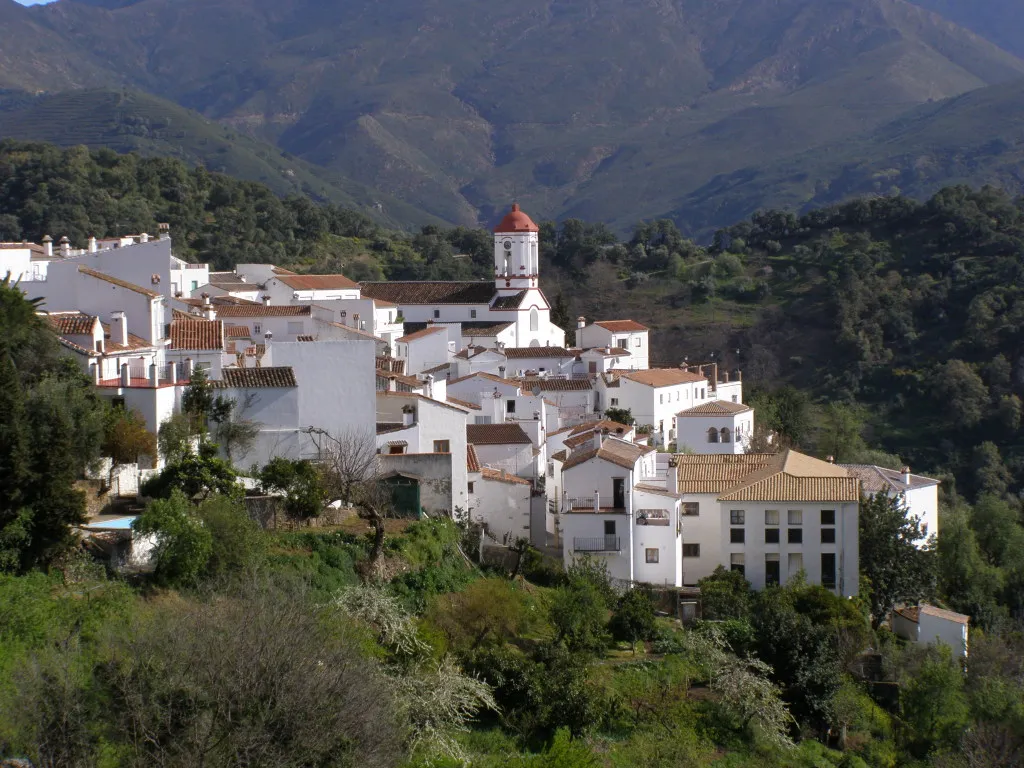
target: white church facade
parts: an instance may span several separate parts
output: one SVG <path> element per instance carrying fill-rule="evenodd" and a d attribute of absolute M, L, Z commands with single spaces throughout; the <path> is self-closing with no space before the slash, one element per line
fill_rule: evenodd
<path fill-rule="evenodd" d="M 551 322 L 551 306 L 539 286 L 539 227 L 515 204 L 494 230 L 494 281 L 447 282 L 443 281 L 398 281 L 361 283 L 362 296 L 393 303 L 404 321 L 406 334 L 420 330 L 430 324 L 461 325 L 461 337 L 478 339 L 499 338 L 511 347 L 565 347 L 565 331 Z"/>

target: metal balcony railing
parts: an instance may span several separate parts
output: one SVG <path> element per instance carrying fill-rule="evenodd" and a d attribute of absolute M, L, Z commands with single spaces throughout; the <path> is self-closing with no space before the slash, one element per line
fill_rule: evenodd
<path fill-rule="evenodd" d="M 606 535 L 597 537 L 573 537 L 573 551 L 578 552 L 617 552 L 621 551 L 621 540 L 619 536 Z"/>

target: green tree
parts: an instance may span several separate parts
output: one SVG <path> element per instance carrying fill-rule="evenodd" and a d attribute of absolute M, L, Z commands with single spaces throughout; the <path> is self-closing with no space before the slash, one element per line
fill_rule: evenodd
<path fill-rule="evenodd" d="M 614 640 L 629 642 L 634 656 L 637 642 L 653 638 L 655 631 L 655 622 L 654 605 L 649 591 L 640 586 L 626 591 L 619 599 L 608 625 Z"/>
<path fill-rule="evenodd" d="M 151 534 L 156 538 L 154 552 L 156 563 L 155 576 L 158 582 L 170 586 L 194 586 L 207 567 L 213 551 L 213 535 L 194 511 L 188 497 L 178 489 L 173 489 L 167 498 L 152 501 L 132 525 L 138 533 Z"/>
<path fill-rule="evenodd" d="M 997 597 L 1002 587 L 1002 575 L 998 567 L 987 563 L 981 552 L 976 535 L 969 523 L 969 510 L 961 501 L 956 500 L 942 511 L 942 527 L 938 542 L 938 568 L 940 592 L 955 610 L 968 614 L 975 623 L 988 627 L 999 624 L 1005 616 L 1005 611 L 998 603 Z"/>
<path fill-rule="evenodd" d="M 986 495 L 981 497 L 971 510 L 970 523 L 982 552 L 991 564 L 1001 567 L 1011 566 L 1024 560 L 1024 532 L 1018 507 L 1013 503 L 992 495 Z"/>
<path fill-rule="evenodd" d="M 937 367 L 932 377 L 932 391 L 937 402 L 947 416 L 950 427 L 971 429 L 979 424 L 984 414 L 984 410 L 989 398 L 988 389 L 984 382 L 971 365 L 961 360 L 952 359 Z"/>
<path fill-rule="evenodd" d="M 929 595 L 934 589 L 936 575 L 934 554 L 931 548 L 918 547 L 924 537 L 919 518 L 911 516 L 901 498 L 879 493 L 861 500 L 859 518 L 860 573 L 869 583 L 868 599 L 873 625 L 876 629 L 898 602 L 914 602 Z"/>
<path fill-rule="evenodd" d="M 604 417 L 609 420 L 617 423 L 632 426 L 635 424 L 635 420 L 630 409 L 614 408 L 609 408 L 604 411 Z"/>
<path fill-rule="evenodd" d="M 214 494 L 237 498 L 243 492 L 237 481 L 237 475 L 231 465 L 217 455 L 218 449 L 216 444 L 205 442 L 200 444 L 198 453 L 188 452 L 176 461 L 168 465 L 157 475 L 148 480 L 141 488 L 143 495 L 155 498 L 168 498 L 175 491 L 180 491 L 190 499 L 204 499 Z"/>
<path fill-rule="evenodd" d="M 928 647 L 919 663 L 908 668 L 901 686 L 900 702 L 902 717 L 908 729 L 909 745 L 913 753 L 922 758 L 934 749 L 957 747 L 969 721 L 969 712 L 964 690 L 964 676 L 948 648 L 940 645 Z"/>
<path fill-rule="evenodd" d="M 749 614 L 751 603 L 751 590 L 750 585 L 739 571 L 730 570 L 718 565 L 713 574 L 698 581 L 701 594 L 703 617 L 710 620 L 745 619 Z"/>
<path fill-rule="evenodd" d="M 605 601 L 598 589 L 588 582 L 580 580 L 558 588 L 552 593 L 549 611 L 550 618 L 556 634 L 555 641 L 575 653 L 599 653 L 608 647 L 609 637 L 606 630 L 607 618 L 607 610 Z"/>
<path fill-rule="evenodd" d="M 220 496 L 214 496 L 200 503 L 195 513 L 205 529 L 210 532 L 211 544 L 210 555 L 204 570 L 207 577 L 220 578 L 252 572 L 261 564 L 266 551 L 266 536 L 257 524 L 247 514 L 244 504 L 239 499 Z"/>
<path fill-rule="evenodd" d="M 275 457 L 259 472 L 259 480 L 265 491 L 282 493 L 285 497 L 285 508 L 289 516 L 300 519 L 315 517 L 321 515 L 327 500 L 327 491 L 320 473 L 316 466 L 308 460 L 297 460 L 280 457 Z"/>
<path fill-rule="evenodd" d="M 819 456 L 832 456 L 835 462 L 850 462 L 856 456 L 862 453 L 867 447 L 863 439 L 864 421 L 862 409 L 856 406 L 837 402 L 831 402 L 821 409 L 816 450 Z"/>
<path fill-rule="evenodd" d="M 205 370 L 197 367 L 193 372 L 189 383 L 182 395 L 181 408 L 182 412 L 190 418 L 193 434 L 205 433 L 210 418 L 214 408 L 215 400 L 212 387 Z"/>
<path fill-rule="evenodd" d="M 118 467 L 136 463 L 140 456 L 157 457 L 157 438 L 146 429 L 145 420 L 136 410 L 128 411 L 123 408 L 111 408 L 107 415 L 101 452 L 111 460 L 109 476 L 111 482 Z"/>

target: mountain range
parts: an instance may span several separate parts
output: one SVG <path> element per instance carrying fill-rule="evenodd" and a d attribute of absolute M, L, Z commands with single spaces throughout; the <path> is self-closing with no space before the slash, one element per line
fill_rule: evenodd
<path fill-rule="evenodd" d="M 508 5 L 473 0 L 67 0 L 31 9 L 0 0 L 0 24 L 11 31 L 0 45 L 0 86 L 15 92 L 0 115 L 0 135 L 96 144 L 76 123 L 36 136 L 25 136 L 39 121 L 40 101 L 67 90 L 101 88 L 188 109 L 246 155 L 292 158 L 312 180 L 289 185 L 262 166 L 247 174 L 289 189 L 318 189 L 333 199 L 375 209 L 409 225 L 438 220 L 460 224 L 490 223 L 513 196 L 542 218 L 580 217 L 625 230 L 640 219 L 671 217 L 689 234 L 704 234 L 762 207 L 800 207 L 863 192 L 927 192 L 951 180 L 1001 183 L 1018 192 L 1024 124 L 1016 118 L 1024 85 L 1024 24 L 1008 0 L 559 0 L 522 0 Z M 175 151 L 169 134 L 149 152 Z M 195 146 L 180 156 L 210 162 Z"/>

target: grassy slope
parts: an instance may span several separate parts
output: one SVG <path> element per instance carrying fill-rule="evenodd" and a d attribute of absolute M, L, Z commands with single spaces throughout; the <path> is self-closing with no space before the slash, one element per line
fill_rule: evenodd
<path fill-rule="evenodd" d="M 327 170 L 286 155 L 274 146 L 257 141 L 165 100 L 137 92 L 93 89 L 36 97 L 14 94 L 0 100 L 0 137 L 49 142 L 64 146 L 82 144 L 92 147 L 107 147 L 120 152 L 136 151 L 142 154 L 175 157 L 191 164 L 202 163 L 210 170 L 266 184 L 278 195 L 303 194 L 363 211 L 391 226 L 403 227 L 436 221 L 431 216 L 389 196 L 382 195 Z"/>

